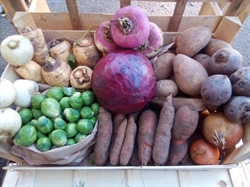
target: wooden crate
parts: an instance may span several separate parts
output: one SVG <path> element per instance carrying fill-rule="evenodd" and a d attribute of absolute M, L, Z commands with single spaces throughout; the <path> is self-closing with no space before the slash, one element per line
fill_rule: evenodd
<path fill-rule="evenodd" d="M 173 37 L 177 35 L 182 31 L 188 28 L 196 26 L 205 26 L 211 29 L 215 38 L 221 39 L 230 43 L 233 39 L 241 27 L 241 25 L 249 14 L 250 0 L 196 0 L 195 2 L 201 2 L 202 6 L 199 15 L 195 16 L 183 16 L 186 6 L 188 2 L 194 2 L 193 0 L 162 0 L 162 2 L 175 2 L 176 4 L 173 15 L 157 16 L 149 16 L 149 20 L 157 24 L 164 31 L 164 44 L 166 45 L 173 42 Z M 109 13 L 84 13 L 78 10 L 76 0 L 65 0 L 69 11 L 65 13 L 60 13 L 50 12 L 47 4 L 45 0 L 32 0 L 30 5 L 28 8 L 23 0 L 16 1 L 14 0 L 1 0 L 3 5 L 7 11 L 9 17 L 18 33 L 26 26 L 42 28 L 46 39 L 48 41 L 56 37 L 72 37 L 76 39 L 81 37 L 89 27 L 91 25 L 97 25 L 112 18 L 113 14 Z M 221 162 L 221 164 L 231 164 L 238 163 L 250 157 L 250 142 L 248 137 L 250 134 L 250 128 L 246 129 L 242 144 L 231 153 L 226 159 Z M 0 156 L 19 163 L 25 163 L 23 160 L 14 156 L 9 153 L 11 146 L 8 142 L 0 142 Z M 12 66 L 7 66 L 7 67 L 2 76 L 12 81 L 16 80 L 18 77 Z M 120 0 L 120 7 L 121 7 L 131 4 L 131 0 Z"/>

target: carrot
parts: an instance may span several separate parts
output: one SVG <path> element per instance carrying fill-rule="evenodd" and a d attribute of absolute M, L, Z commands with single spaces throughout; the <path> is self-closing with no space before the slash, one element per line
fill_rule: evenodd
<path fill-rule="evenodd" d="M 112 122 L 111 113 L 107 110 L 102 107 L 99 108 L 98 123 L 98 128 L 95 146 L 94 147 L 94 158 L 95 164 L 100 166 L 105 164 L 107 162 L 108 158 L 108 153 L 112 135 L 113 126 Z"/>
<path fill-rule="evenodd" d="M 132 166 L 140 166 L 141 164 L 141 162 L 139 158 L 138 151 L 138 144 L 136 143 L 135 142 L 134 147 L 131 157 L 129 161 L 129 165 Z"/>
<path fill-rule="evenodd" d="M 126 115 L 121 113 L 115 113 L 113 116 L 112 120 L 113 122 L 113 129 L 111 143 L 109 151 L 109 155 L 110 153 L 110 152 L 112 149 L 114 145 L 114 144 L 117 134 L 118 129 L 121 123 L 125 118 L 126 120 Z"/>
<path fill-rule="evenodd" d="M 124 119 L 121 123 L 118 129 L 117 134 L 117 135 L 114 141 L 114 145 L 110 151 L 109 157 L 110 161 L 110 164 L 114 166 L 119 164 L 119 159 L 121 150 L 124 140 L 127 124 L 127 119 Z"/>
<path fill-rule="evenodd" d="M 122 165 L 126 165 L 128 164 L 133 152 L 136 137 L 137 129 L 137 125 L 134 120 L 134 117 L 131 115 L 128 119 L 128 123 L 127 125 L 125 137 L 122 147 L 120 155 L 120 164 Z"/>
<path fill-rule="evenodd" d="M 185 156 L 188 150 L 188 145 L 186 141 L 179 140 L 172 138 L 171 141 L 170 145 L 169 154 L 168 158 L 167 165 L 177 165 Z"/>
<path fill-rule="evenodd" d="M 172 99 L 173 101 L 172 95 L 168 95 L 165 99 L 163 106 L 160 112 L 159 120 L 156 132 L 155 137 L 153 148 L 153 154 L 152 154 L 155 164 L 159 165 L 163 165 L 167 162 L 171 137 L 171 131 L 173 124 L 175 114 L 175 110 L 172 104 Z"/>
<path fill-rule="evenodd" d="M 137 136 L 138 150 L 139 158 L 142 164 L 143 165 L 147 165 L 147 164 L 150 160 L 152 155 L 152 151 L 156 129 L 157 124 L 158 120 L 156 114 L 150 109 L 146 109 L 148 110 L 145 110 L 140 114 L 138 124 L 138 132 Z"/>
<path fill-rule="evenodd" d="M 184 106 L 183 106 L 176 111 L 174 122 L 172 130 L 172 136 L 177 139 L 180 140 L 186 140 L 193 134 L 197 127 L 199 118 L 199 113 L 191 106 L 186 105 Z"/>

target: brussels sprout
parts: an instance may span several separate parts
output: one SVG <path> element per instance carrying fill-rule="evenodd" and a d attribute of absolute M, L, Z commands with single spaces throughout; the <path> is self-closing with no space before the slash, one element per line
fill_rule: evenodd
<path fill-rule="evenodd" d="M 19 113 L 19 114 L 21 118 L 22 122 L 23 125 L 28 123 L 29 122 L 33 119 L 33 114 L 31 109 L 27 108 L 23 108 L 17 112 Z"/>
<path fill-rule="evenodd" d="M 57 100 L 58 102 L 63 96 L 64 98 L 63 88 L 58 86 L 56 86 L 49 88 L 49 89 L 46 94 L 46 97 L 49 98 L 53 98 Z"/>
<path fill-rule="evenodd" d="M 97 103 L 95 102 L 91 104 L 90 107 L 92 111 L 93 111 L 95 116 L 98 116 L 99 112 L 100 105 Z"/>
<path fill-rule="evenodd" d="M 39 108 L 37 109 L 41 108 L 41 104 L 44 99 L 46 98 L 45 95 L 41 94 L 38 94 L 34 96 L 31 98 L 31 104 L 33 108 Z"/>
<path fill-rule="evenodd" d="M 76 127 L 76 123 L 68 123 L 66 126 L 65 130 L 64 131 L 66 132 L 67 136 L 67 138 L 71 138 L 75 136 L 78 132 Z"/>
<path fill-rule="evenodd" d="M 46 134 L 50 133 L 53 129 L 53 124 L 51 120 L 45 116 L 40 116 L 42 117 L 38 118 L 37 123 L 37 130 L 42 133 L 45 134 Z"/>
<path fill-rule="evenodd" d="M 75 92 L 76 94 L 76 89 L 73 87 L 63 87 L 63 93 L 67 96 L 72 96 Z"/>
<path fill-rule="evenodd" d="M 81 97 L 83 98 L 83 104 L 84 106 L 91 105 L 93 103 L 94 99 L 94 93 L 92 91 L 88 90 L 85 91 L 81 93 Z"/>
<path fill-rule="evenodd" d="M 76 144 L 75 140 L 73 138 L 69 138 L 68 140 L 67 138 L 67 141 L 65 145 L 67 145 L 67 146 Z"/>
<path fill-rule="evenodd" d="M 67 136 L 65 131 L 58 129 L 54 130 L 49 134 L 49 137 L 54 145 L 58 147 L 63 146 L 66 144 L 67 140 Z"/>
<path fill-rule="evenodd" d="M 41 110 L 42 109 L 38 109 L 34 108 L 32 110 L 33 117 L 36 119 L 40 118 L 39 117 L 43 116 L 43 114 Z"/>
<path fill-rule="evenodd" d="M 76 122 L 80 117 L 80 113 L 77 109 L 71 108 L 66 108 L 63 112 L 64 115 L 67 120 L 72 123 Z"/>
<path fill-rule="evenodd" d="M 77 133 L 74 139 L 76 143 L 83 141 L 87 136 L 87 135 L 79 133 Z"/>
<path fill-rule="evenodd" d="M 42 152 L 44 152 L 50 150 L 52 145 L 51 140 L 47 137 L 42 137 L 38 139 L 36 143 L 36 145 L 37 149 L 41 151 Z"/>
<path fill-rule="evenodd" d="M 83 97 L 82 99 L 81 94 L 80 92 L 76 92 L 76 93 L 72 95 L 69 99 L 69 104 L 70 104 L 72 108 L 76 109 L 80 109 L 82 107 L 83 103 Z"/>
<path fill-rule="evenodd" d="M 77 126 L 77 130 L 82 134 L 83 134 L 87 135 L 91 133 L 93 129 L 93 125 L 91 121 L 88 119 L 82 119 L 78 121 Z"/>
<path fill-rule="evenodd" d="M 47 98 L 42 102 L 41 106 L 41 110 L 44 115 L 48 117 L 56 117 L 60 114 L 61 110 L 60 106 L 57 100 L 53 98 Z"/>
<path fill-rule="evenodd" d="M 37 139 L 37 131 L 35 127 L 31 125 L 23 125 L 25 126 L 21 127 L 15 136 L 13 141 L 15 145 L 28 147 L 29 146 L 33 144 Z"/>
<path fill-rule="evenodd" d="M 28 123 L 31 125 L 35 127 L 37 127 L 38 120 L 37 119 L 33 119 Z"/>
<path fill-rule="evenodd" d="M 89 119 L 94 116 L 94 113 L 89 106 L 85 106 L 81 108 L 80 112 L 81 118 L 85 119 Z"/>
<path fill-rule="evenodd" d="M 64 110 L 66 108 L 70 108 L 71 106 L 69 102 L 70 97 L 63 97 L 59 102 L 59 104 L 61 108 L 61 110 Z"/>
<path fill-rule="evenodd" d="M 37 139 L 41 138 L 42 137 L 46 137 L 48 136 L 38 131 L 37 132 Z"/>
<path fill-rule="evenodd" d="M 98 117 L 94 116 L 89 119 L 92 123 L 93 127 L 95 126 L 97 119 L 97 118 Z"/>
<path fill-rule="evenodd" d="M 54 129 L 59 129 L 64 130 L 65 129 L 67 124 L 64 119 L 60 118 L 61 117 L 56 117 L 56 119 L 55 117 L 53 121 L 54 123 Z"/>

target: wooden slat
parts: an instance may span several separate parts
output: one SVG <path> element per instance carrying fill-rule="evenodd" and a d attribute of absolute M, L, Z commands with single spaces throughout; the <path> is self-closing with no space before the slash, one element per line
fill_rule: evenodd
<path fill-rule="evenodd" d="M 122 7 L 127 6 L 131 4 L 131 0 L 120 0 L 120 7 Z"/>
<path fill-rule="evenodd" d="M 176 2 L 174 13 L 169 25 L 168 30 L 168 31 L 173 32 L 177 31 L 179 27 L 183 14 L 184 13 L 187 2 L 187 0 L 180 0 Z"/>
<path fill-rule="evenodd" d="M 226 14 L 225 12 L 225 16 L 236 16 L 240 14 L 240 12 L 241 12 L 245 11 L 248 6 L 250 3 L 250 1 L 248 0 L 233 0 L 230 4 L 229 9 L 228 7 Z"/>
<path fill-rule="evenodd" d="M 218 3 L 214 2 L 206 2 L 204 3 L 203 3 L 199 13 L 199 15 L 217 15 L 221 16 L 223 13 Z"/>
<path fill-rule="evenodd" d="M 28 11 L 31 12 L 50 12 L 50 10 L 46 0 L 32 0 L 29 7 Z"/>
<path fill-rule="evenodd" d="M 214 36 L 217 38 L 219 38 L 229 43 L 231 43 L 234 38 L 240 29 L 241 27 L 241 23 L 238 17 L 234 17 L 227 16 L 223 17 L 220 23 L 216 29 L 214 33 Z"/>
<path fill-rule="evenodd" d="M 6 13 L 8 16 L 10 20 L 12 20 L 14 16 L 17 11 L 27 11 L 28 9 L 28 8 L 25 2 L 23 1 L 25 0 L 1 0 L 1 3 L 6 11 Z"/>
<path fill-rule="evenodd" d="M 79 30 L 81 29 L 81 25 L 79 16 L 79 12 L 77 7 L 77 3 L 76 0 L 66 0 L 66 2 L 68 10 L 70 17 L 71 22 L 73 27 L 75 30 Z"/>

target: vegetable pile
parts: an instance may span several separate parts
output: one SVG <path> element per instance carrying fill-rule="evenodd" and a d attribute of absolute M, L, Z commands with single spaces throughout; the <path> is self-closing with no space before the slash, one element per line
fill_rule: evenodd
<path fill-rule="evenodd" d="M 29 146 L 33 144 L 42 152 L 48 151 L 53 148 L 81 143 L 87 135 L 91 133 L 96 123 L 99 123 L 93 150 L 90 154 L 94 164 L 99 166 L 110 165 L 115 166 L 166 165 L 170 166 L 174 165 L 217 164 L 231 151 L 235 149 L 236 144 L 245 136 L 244 126 L 249 125 L 250 119 L 250 66 L 242 67 L 242 55 L 229 44 L 219 39 L 214 38 L 209 28 L 201 26 L 193 27 L 180 32 L 170 45 L 165 45 L 162 30 L 155 23 L 150 22 L 145 12 L 137 6 L 127 6 L 118 10 L 111 20 L 102 23 L 96 27 L 92 36 L 88 33 L 77 39 L 69 38 L 56 38 L 46 42 L 41 29 L 25 27 L 22 33 L 8 37 L 1 44 L 1 53 L 6 62 L 13 66 L 16 72 L 21 78 L 12 83 L 6 79 L 1 78 L 0 140 L 5 141 L 9 139 L 13 139 L 14 144 L 20 146 Z M 12 106 L 19 106 L 19 111 L 11 110 Z"/>
<path fill-rule="evenodd" d="M 18 112 L 21 118 L 22 126 L 15 136 L 14 139 L 14 145 L 23 146 L 27 147 L 35 143 L 38 150 L 44 152 L 57 147 L 73 145 L 84 140 L 92 131 L 96 123 L 99 110 L 99 104 L 94 101 L 94 93 L 88 90 L 81 92 L 76 91 L 74 87 L 50 87 L 45 94 L 37 94 L 31 98 L 31 106 L 27 108 L 21 108 Z"/>

